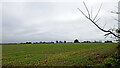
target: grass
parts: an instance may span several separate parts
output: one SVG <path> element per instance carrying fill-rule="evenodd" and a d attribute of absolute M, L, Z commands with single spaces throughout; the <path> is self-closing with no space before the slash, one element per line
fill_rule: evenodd
<path fill-rule="evenodd" d="M 24 44 L 8 45 L 2 45 L 2 62 L 3 66 L 78 66 L 93 65 L 97 65 L 104 62 L 104 58 L 105 60 L 110 54 L 115 53 L 117 49 L 116 50 L 117 44 L 115 43 L 60 43 L 56 44 L 57 43 L 53 44 Z"/>

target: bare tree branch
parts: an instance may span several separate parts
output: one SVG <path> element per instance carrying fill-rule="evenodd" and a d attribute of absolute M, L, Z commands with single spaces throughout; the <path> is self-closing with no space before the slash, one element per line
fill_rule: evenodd
<path fill-rule="evenodd" d="M 111 33 L 108 33 L 103 36 L 107 36 Z"/>
<path fill-rule="evenodd" d="M 84 1 L 83 2 L 83 3 L 88 13 L 89 18 L 90 18 L 90 14 L 88 9 Z"/>
<path fill-rule="evenodd" d="M 104 24 L 103 29 L 105 28 L 106 24 L 105 22 L 105 26 Z"/>
<path fill-rule="evenodd" d="M 113 19 L 119 22 L 120 22 L 120 20 L 119 20 L 115 18 Z"/>
<path fill-rule="evenodd" d="M 101 9 L 102 5 L 102 3 L 96 15 L 93 20 L 94 22 L 97 17 Z"/>
<path fill-rule="evenodd" d="M 93 18 L 93 21 L 92 18 L 90 16 L 92 16 L 92 13 L 90 14 L 89 11 L 84 1 L 83 3 L 88 13 L 88 16 L 83 11 L 78 8 L 79 11 L 100 30 L 107 33 L 107 34 L 104 35 L 107 36 L 111 34 L 114 36 L 118 38 L 120 38 L 120 36 L 114 33 L 113 30 L 111 31 L 111 29 L 107 30 L 104 29 L 104 28 L 101 28 L 96 22 L 98 22 L 100 18 L 96 20 L 97 17 L 101 9 L 102 6 L 102 3 L 96 15 L 95 15 L 95 17 Z M 91 11 L 92 12 L 92 11 Z M 96 20 L 96 21 L 95 20 Z M 104 26 L 105 26 L 105 25 Z"/>
<path fill-rule="evenodd" d="M 111 13 L 120 14 L 120 12 L 115 12 L 111 11 Z"/>
<path fill-rule="evenodd" d="M 99 18 L 94 22 L 96 23 L 101 19 Z"/>
<path fill-rule="evenodd" d="M 78 8 L 79 11 L 88 19 L 88 18 L 83 11 L 82 11 Z"/>

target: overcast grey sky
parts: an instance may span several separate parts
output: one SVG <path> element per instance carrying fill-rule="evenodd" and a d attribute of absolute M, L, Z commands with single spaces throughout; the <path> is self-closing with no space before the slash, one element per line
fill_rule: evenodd
<path fill-rule="evenodd" d="M 57 1 L 53 0 L 40 0 L 28 0 L 30 1 L 24 0 L 18 0 L 20 1 L 11 0 L 11 2 L 7 0 L 4 0 L 2 8 L 2 41 L 5 42 L 20 42 L 33 41 L 31 42 L 38 41 L 52 41 L 61 40 L 72 41 L 77 38 L 78 39 L 81 41 L 86 40 L 114 40 L 109 37 L 105 39 L 104 37 L 104 33 L 99 30 L 78 11 L 77 8 L 79 8 L 84 11 L 85 11 L 85 9 L 82 2 L 84 1 L 80 0 L 67 0 L 65 1 L 61 0 Z M 116 21 L 112 18 L 117 18 L 117 15 L 110 13 L 112 11 L 117 11 L 117 5 L 119 0 L 85 0 L 85 1 L 89 8 L 90 10 L 92 7 L 94 15 L 101 4 L 102 2 L 102 8 L 98 17 L 101 17 L 101 20 L 97 23 L 102 27 L 103 27 L 106 21 L 107 24 L 105 29 L 107 29 L 114 26 L 114 24 L 117 28 L 117 21 Z"/>

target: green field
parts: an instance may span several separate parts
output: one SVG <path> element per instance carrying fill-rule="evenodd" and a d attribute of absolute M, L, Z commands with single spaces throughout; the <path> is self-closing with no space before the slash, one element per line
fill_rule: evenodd
<path fill-rule="evenodd" d="M 110 54 L 113 54 L 118 50 L 116 49 L 117 45 L 116 43 L 55 43 L 53 44 L 24 44 L 8 45 L 2 45 L 2 65 L 5 66 L 77 66 L 94 65 L 98 65 L 104 62 L 105 59 L 109 57 Z"/>

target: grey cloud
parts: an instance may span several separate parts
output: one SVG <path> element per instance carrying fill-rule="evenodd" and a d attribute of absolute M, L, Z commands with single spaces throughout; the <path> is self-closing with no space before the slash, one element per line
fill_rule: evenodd
<path fill-rule="evenodd" d="M 3 8 L 3 42 L 17 42 L 34 41 L 47 41 L 64 40 L 72 41 L 76 38 L 78 38 L 80 40 L 104 40 L 104 33 L 100 31 L 90 22 L 84 18 L 81 14 L 77 9 L 78 7 L 84 10 L 84 8 L 82 4 L 82 2 L 78 3 L 74 2 L 75 3 L 68 3 L 64 2 L 59 3 L 55 2 L 33 2 L 31 3 L 27 2 L 24 2 L 20 3 L 4 3 Z M 105 15 L 102 19 L 107 18 L 108 22 L 116 22 L 112 20 L 111 19 L 110 15 Z M 104 14 L 99 16 L 103 16 L 103 15 L 108 12 L 104 11 L 107 9 L 103 9 L 101 12 L 101 13 Z M 108 23 L 112 26 L 114 24 L 112 23 Z M 103 7 L 105 8 L 108 7 L 107 5 Z M 102 23 L 102 24 L 100 23 L 101 26 L 105 25 Z M 101 22 L 104 22 L 104 20 L 99 21 Z M 97 7 L 94 8 L 97 9 Z M 110 4 L 112 3 L 107 3 Z M 113 16 L 115 17 L 114 14 Z M 108 9 L 110 9 L 109 7 Z"/>

